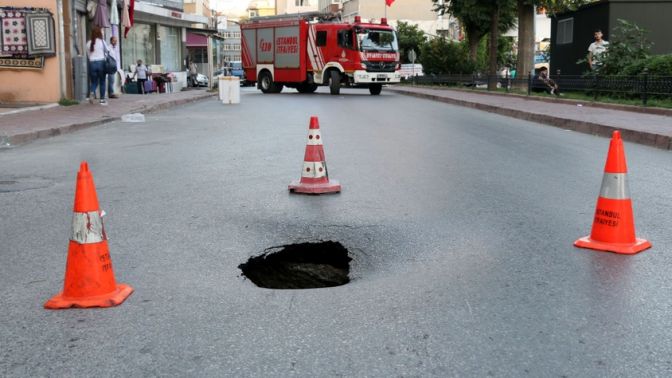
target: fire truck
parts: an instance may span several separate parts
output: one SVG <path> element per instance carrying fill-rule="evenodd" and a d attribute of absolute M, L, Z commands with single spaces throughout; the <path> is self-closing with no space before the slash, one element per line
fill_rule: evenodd
<path fill-rule="evenodd" d="M 243 67 L 248 81 L 254 83 L 264 93 L 280 93 L 284 87 L 295 88 L 301 93 L 312 93 L 321 85 L 328 85 L 332 95 L 339 95 L 341 86 L 368 88 L 371 95 L 379 95 L 384 84 L 394 84 L 400 81 L 400 58 L 396 33 L 383 17 L 379 23 L 362 23 L 360 17 L 355 17 L 354 23 L 346 23 L 315 13 L 261 17 L 254 18 L 241 25 L 242 53 Z"/>

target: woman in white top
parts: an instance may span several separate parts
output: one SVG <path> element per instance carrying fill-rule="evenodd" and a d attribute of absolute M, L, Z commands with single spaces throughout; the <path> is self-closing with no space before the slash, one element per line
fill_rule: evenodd
<path fill-rule="evenodd" d="M 105 98 L 105 81 L 106 77 L 105 68 L 105 52 L 110 50 L 109 49 L 103 38 L 101 30 L 99 27 L 94 27 L 91 34 L 91 40 L 87 42 L 87 52 L 89 64 L 90 92 L 89 102 L 94 103 L 96 89 L 100 87 L 100 105 L 107 105 Z"/>

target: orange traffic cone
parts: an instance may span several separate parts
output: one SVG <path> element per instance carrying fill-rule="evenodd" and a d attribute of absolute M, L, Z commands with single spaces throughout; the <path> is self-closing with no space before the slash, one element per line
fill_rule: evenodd
<path fill-rule="evenodd" d="M 625 254 L 634 254 L 651 247 L 651 243 L 647 240 L 636 238 L 632 207 L 627 180 L 627 170 L 625 154 L 622 140 L 619 131 L 614 131 L 607 158 L 600 194 L 598 198 L 594 219 L 590 236 L 584 237 L 577 240 L 574 245 L 578 247 Z"/>
<path fill-rule="evenodd" d="M 114 275 L 106 237 L 93 179 L 86 162 L 82 162 L 77 176 L 77 180 L 74 205 L 73 230 L 69 245 L 63 292 L 53 297 L 45 303 L 44 307 L 48 309 L 62 309 L 74 307 L 109 307 L 119 305 L 133 292 L 133 288 L 124 284 L 117 284 Z"/>
<path fill-rule="evenodd" d="M 312 115 L 310 122 L 308 140 L 306 147 L 302 172 L 301 179 L 292 181 L 289 186 L 289 190 L 297 193 L 320 194 L 325 193 L 340 192 L 341 187 L 337 180 L 329 180 L 325 156 L 323 148 L 323 144 L 320 132 L 318 118 Z"/>

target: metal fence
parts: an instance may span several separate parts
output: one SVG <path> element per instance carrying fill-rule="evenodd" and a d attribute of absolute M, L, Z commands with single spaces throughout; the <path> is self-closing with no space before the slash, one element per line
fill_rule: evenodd
<path fill-rule="evenodd" d="M 636 76 L 571 75 L 553 75 L 549 78 L 557 85 L 560 92 L 576 92 L 591 96 L 596 100 L 602 96 L 632 99 L 639 99 L 645 107 L 649 99 L 656 98 L 672 100 L 672 76 L 658 76 L 643 74 Z M 496 80 L 497 87 L 507 91 L 516 90 L 526 90 L 528 95 L 537 92 L 550 92 L 550 82 L 542 80 L 538 75 L 529 75 L 525 77 L 493 76 L 481 74 L 457 74 L 439 75 L 427 74 L 403 80 L 405 82 L 421 85 L 431 85 L 450 86 L 470 88 L 487 88 L 489 80 Z"/>

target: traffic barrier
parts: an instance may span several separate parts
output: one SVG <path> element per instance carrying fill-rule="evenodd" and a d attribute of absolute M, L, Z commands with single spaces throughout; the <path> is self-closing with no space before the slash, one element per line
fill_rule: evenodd
<path fill-rule="evenodd" d="M 619 131 L 614 131 L 611 141 L 606 163 L 599 197 L 598 197 L 596 209 L 590 236 L 582 237 L 573 244 L 578 247 L 612 252 L 622 254 L 634 254 L 651 247 L 651 243 L 645 239 L 636 238 L 632 206 L 627 179 L 627 167 L 623 143 Z"/>
<path fill-rule="evenodd" d="M 300 180 L 295 180 L 290 183 L 289 188 L 290 192 L 313 194 L 333 193 L 341 191 L 341 186 L 338 181 L 329 179 L 322 138 L 320 132 L 318 117 L 312 115 L 310 122 L 308 139 L 305 152 L 303 168 Z"/>
<path fill-rule="evenodd" d="M 77 177 L 74 205 L 74 211 L 72 233 L 69 244 L 63 291 L 46 302 L 43 306 L 48 309 L 54 309 L 100 307 L 109 307 L 119 305 L 133 292 L 133 288 L 125 284 L 117 284 L 114 275 L 111 258 L 109 253 L 107 239 L 102 220 L 103 213 L 100 211 L 93 178 L 89 171 L 87 162 L 82 162 Z"/>
<path fill-rule="evenodd" d="M 240 104 L 240 81 L 239 77 L 235 76 L 220 76 L 218 84 L 219 90 L 219 97 L 220 101 L 224 104 Z"/>

